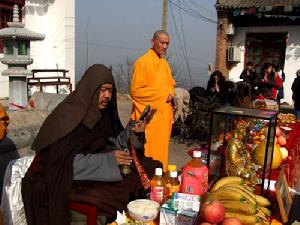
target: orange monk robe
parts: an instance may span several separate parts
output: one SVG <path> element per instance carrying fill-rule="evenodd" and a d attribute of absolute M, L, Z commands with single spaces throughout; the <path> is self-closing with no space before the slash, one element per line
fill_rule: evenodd
<path fill-rule="evenodd" d="M 133 74 L 131 83 L 130 92 L 133 103 L 132 113 L 131 117 L 133 120 L 137 120 L 144 109 L 146 105 L 150 105 L 152 109 L 156 109 L 157 110 L 151 121 L 147 124 L 145 134 L 146 134 L 145 155 L 163 163 L 164 169 L 165 171 L 167 169 L 168 161 L 168 149 L 173 119 L 173 110 L 171 104 L 166 102 L 169 93 L 174 96 L 174 88 L 175 82 L 172 76 L 170 68 L 165 58 L 159 58 L 153 50 L 149 49 L 147 53 L 142 56 L 134 63 Z"/>

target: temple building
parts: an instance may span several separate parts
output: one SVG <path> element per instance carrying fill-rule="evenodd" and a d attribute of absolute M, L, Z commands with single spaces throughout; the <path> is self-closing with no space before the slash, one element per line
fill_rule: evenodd
<path fill-rule="evenodd" d="M 284 101 L 292 103 L 292 96 L 291 85 L 296 75 L 296 71 L 300 68 L 300 0 L 255 0 L 251 1 L 239 0 L 217 0 L 216 5 L 218 21 L 217 28 L 216 55 L 216 63 L 215 68 L 221 71 L 227 78 L 235 81 L 239 80 L 239 77 L 247 62 L 250 61 L 253 63 L 257 73 L 261 73 L 262 65 L 267 62 L 282 66 L 286 76 L 284 84 Z"/>
<path fill-rule="evenodd" d="M 66 0 L 62 1 L 56 0 L 2 0 L 0 3 L 0 29 L 7 27 L 7 22 L 13 22 L 13 6 L 17 3 L 20 13 L 19 21 L 25 24 L 26 28 L 45 35 L 45 39 L 41 41 L 33 42 L 30 45 L 30 55 L 34 62 L 26 68 L 29 70 L 54 69 L 60 69 L 69 71 L 67 75 L 71 78 L 71 82 L 74 88 L 75 76 L 75 0 Z M 5 98 L 9 96 L 9 80 L 8 76 L 0 76 L 0 98 Z M 3 41 L 0 39 L 0 58 L 3 58 Z M 6 70 L 7 66 L 3 64 L 0 64 L 0 72 Z M 50 76 L 46 73 L 43 73 L 42 76 Z"/>

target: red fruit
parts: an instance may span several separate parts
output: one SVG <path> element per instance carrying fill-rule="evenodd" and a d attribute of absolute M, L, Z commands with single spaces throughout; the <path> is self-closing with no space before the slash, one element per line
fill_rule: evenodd
<path fill-rule="evenodd" d="M 212 225 L 212 224 L 207 222 L 203 222 L 199 225 Z"/>
<path fill-rule="evenodd" d="M 213 202 L 209 202 L 201 206 L 201 217 L 204 221 L 215 224 L 219 223 L 223 221 L 225 217 L 225 209 L 223 205 L 218 201 L 211 201 Z"/>
<path fill-rule="evenodd" d="M 278 136 L 282 135 L 282 130 L 278 127 L 276 127 L 276 137 L 280 137 Z"/>
<path fill-rule="evenodd" d="M 222 225 L 243 225 L 239 219 L 237 218 L 226 218 L 222 223 Z"/>

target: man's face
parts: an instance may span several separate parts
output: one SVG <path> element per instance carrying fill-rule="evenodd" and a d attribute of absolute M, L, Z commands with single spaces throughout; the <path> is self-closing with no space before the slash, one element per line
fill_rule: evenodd
<path fill-rule="evenodd" d="M 105 83 L 107 84 L 103 84 L 100 89 L 99 99 L 98 104 L 98 108 L 101 110 L 106 109 L 112 97 L 113 89 L 113 85 L 109 83 Z"/>
<path fill-rule="evenodd" d="M 169 36 L 165 34 L 159 34 L 156 38 L 151 40 L 153 50 L 154 50 L 157 55 L 161 58 L 165 57 L 166 56 L 166 52 L 169 44 Z"/>

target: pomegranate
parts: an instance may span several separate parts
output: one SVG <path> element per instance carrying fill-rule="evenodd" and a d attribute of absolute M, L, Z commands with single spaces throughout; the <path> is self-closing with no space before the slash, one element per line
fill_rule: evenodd
<path fill-rule="evenodd" d="M 226 218 L 222 223 L 222 225 L 243 225 L 239 219 L 237 218 Z"/>
<path fill-rule="evenodd" d="M 225 217 L 225 209 L 223 205 L 218 201 L 211 201 L 213 202 L 208 202 L 201 206 L 201 217 L 204 221 L 215 224 L 219 223 L 223 221 Z"/>

